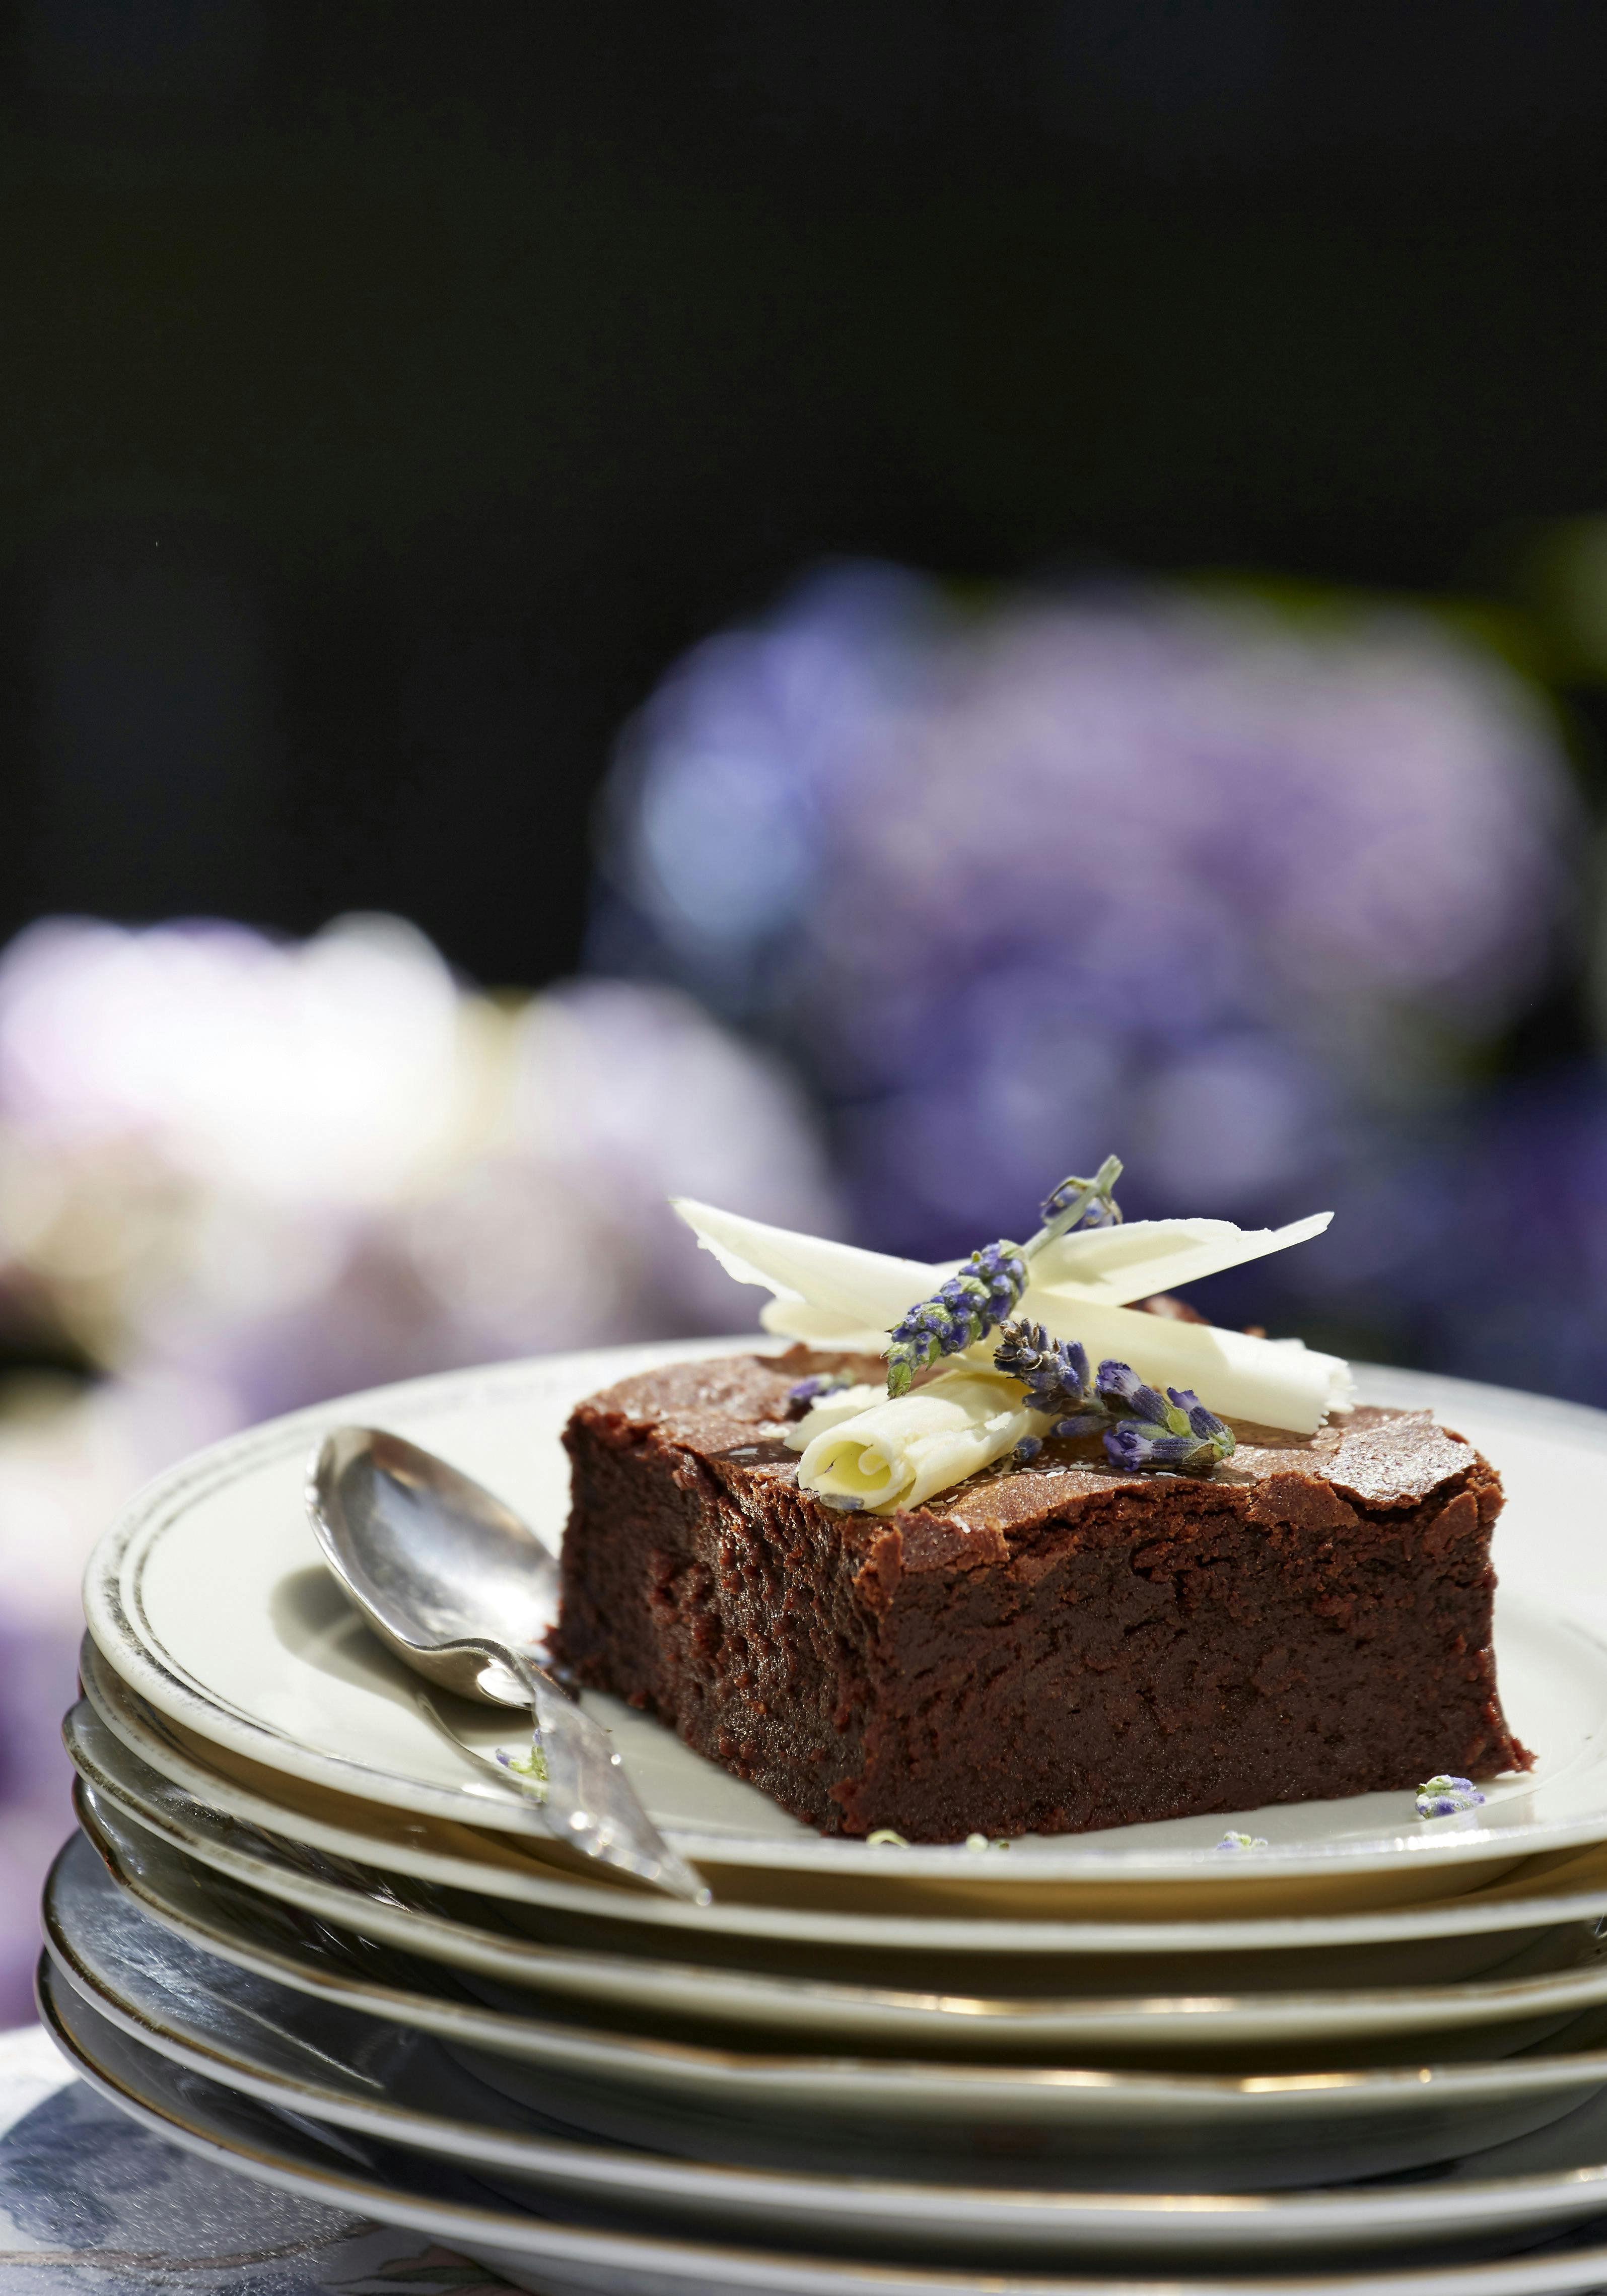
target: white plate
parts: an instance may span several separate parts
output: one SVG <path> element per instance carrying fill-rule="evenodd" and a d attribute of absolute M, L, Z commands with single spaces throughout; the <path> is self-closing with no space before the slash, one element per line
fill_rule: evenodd
<path fill-rule="evenodd" d="M 1142 2154 L 1120 2190 L 1109 2193 L 894 2183 L 865 2176 L 834 2177 L 747 2170 L 585 2144 L 555 2121 L 537 2127 L 463 2072 L 430 2040 L 225 1968 L 142 1918 L 107 1885 L 89 1886 L 63 1868 L 47 1897 L 47 1946 L 62 1975 L 103 2017 L 161 2055 L 272 2105 L 466 2164 L 488 2180 L 584 2211 L 602 2206 L 726 2239 L 777 2239 L 818 2247 L 955 2261 L 1062 2261 L 1069 2252 L 1163 2264 L 1318 2257 L 1390 2245 L 1432 2247 L 1458 2237 L 1556 2229 L 1607 2210 L 1607 2095 L 1536 2135 L 1447 2165 L 1431 2192 L 1409 2184 L 1229 2196 L 1204 2188 L 1155 2192 Z M 1324 2185 L 1344 2185 L 1349 2167 L 1342 2152 L 1321 2165 Z"/>
<path fill-rule="evenodd" d="M 1357 1987 L 1331 1971 L 1301 1991 L 1277 1956 L 1236 1957 L 1232 1971 L 1147 1960 L 1112 1970 L 1104 1961 L 1076 1967 L 1077 1994 L 1012 1997 L 988 1993 L 982 1972 L 954 1956 L 942 1989 L 883 1988 L 545 1945 L 487 1925 L 485 1901 L 358 1872 L 272 1842 L 211 1813 L 176 1811 L 170 1790 L 113 1737 L 86 1704 L 69 1716 L 63 1732 L 92 1820 L 111 1808 L 210 1870 L 355 1932 L 508 1988 L 592 2005 L 612 2017 L 661 2019 L 668 2010 L 712 2038 L 731 2026 L 752 2046 L 858 2046 L 1004 2058 L 1076 2053 L 1087 2062 L 1341 2040 L 1349 2049 L 1372 2035 L 1385 2038 L 1397 2056 L 1409 2037 L 1489 2029 L 1488 2048 L 1503 2055 L 1541 2038 L 1585 2008 L 1607 2002 L 1607 1946 L 1587 1923 L 1550 1931 L 1504 1959 L 1497 1975 L 1481 1980 Z M 1122 1994 L 1136 1976 L 1144 1991 Z"/>
<path fill-rule="evenodd" d="M 98 1547 L 86 1577 L 86 1605 L 93 1636 L 127 1682 L 172 1719 L 224 1747 L 291 1775 L 406 1808 L 514 1832 L 541 1832 L 537 1809 L 462 1756 L 420 1711 L 414 1680 L 356 1620 L 322 1562 L 304 1515 L 300 1484 L 309 1449 L 327 1429 L 346 1420 L 382 1424 L 428 1445 L 502 1494 L 556 1547 L 567 1513 L 567 1467 L 558 1438 L 570 1407 L 586 1394 L 655 1363 L 716 1351 L 717 1342 L 600 1350 L 409 1382 L 296 1414 L 212 1447 L 148 1485 Z M 1509 1488 L 1496 1551 L 1504 1582 L 1496 1633 L 1504 1696 L 1513 1728 L 1541 1757 L 1535 1775 L 1497 1785 L 1481 1813 L 1424 1824 L 1404 1792 L 1028 1841 L 978 1858 L 960 1846 L 890 1850 L 811 1834 L 761 1794 L 691 1751 L 659 1724 L 605 1697 L 587 1701 L 612 1732 L 644 1802 L 685 1856 L 714 1867 L 779 1870 L 1012 1891 L 1030 1881 L 1097 1885 L 1122 1880 L 1242 1888 L 1244 1865 L 1215 1851 L 1226 1824 L 1267 1836 L 1257 1874 L 1333 1877 L 1515 1857 L 1607 1835 L 1607 1544 L 1600 1537 L 1607 1417 L 1578 1406 L 1378 1369 L 1361 1375 L 1366 1400 L 1431 1406 L 1493 1456 Z M 463 1706 L 469 1732 L 488 1749 L 509 1734 L 506 1711 Z M 1422 1874 L 1406 1873 L 1403 1886 L 1424 1895 Z"/>
<path fill-rule="evenodd" d="M 1607 2018 L 1597 2013 L 1518 2059 L 1345 2070 L 1249 2073 L 992 2065 L 864 2056 L 755 2054 L 672 2038 L 635 2038 L 594 2021 L 541 2019 L 495 2010 L 439 1970 L 219 1882 L 125 1823 L 94 1827 L 115 1882 L 143 1912 L 204 1954 L 332 2004 L 431 2034 L 499 2091 L 613 2142 L 742 2163 L 943 2177 L 980 2155 L 1035 2175 L 1042 2164 L 1103 2162 L 1111 2175 L 1140 2147 L 1158 2160 L 1211 2154 L 1222 2189 L 1260 2185 L 1305 2180 L 1311 2147 L 1343 2144 L 1357 2175 L 1391 2172 L 1515 2136 L 1570 2112 L 1607 2082 Z M 65 1873 L 82 1876 L 94 1860 L 81 1840 L 62 1854 Z"/>
<path fill-rule="evenodd" d="M 292 2120 L 163 2058 L 116 2029 L 67 1987 L 52 1982 L 47 1968 L 40 1985 L 41 2012 L 59 2046 L 97 2094 L 177 2144 L 265 2183 L 377 2221 L 422 2231 L 543 2296 L 1177 2296 L 1181 2285 L 1196 2296 L 1244 2296 L 1244 2276 L 1181 2274 L 1174 2264 L 1159 2282 L 1102 2269 L 1042 2271 L 944 2269 L 739 2249 L 670 2235 L 578 2225 L 556 2213 L 501 2206 L 456 2170 L 349 2130 L 324 2130 L 308 2119 Z M 1408 2259 L 1333 2274 L 1256 2274 L 1256 2296 L 1573 2296 L 1607 2282 L 1607 2249 L 1598 2223 L 1534 2253 L 1486 2262 L 1426 2264 Z M 1431 2211 L 1435 2186 L 1428 2186 L 1423 2202 Z"/>
<path fill-rule="evenodd" d="M 918 1918 L 724 1902 L 701 1909 L 655 1893 L 630 1892 L 545 1867 L 514 1839 L 337 1795 L 229 1756 L 207 1761 L 119 1677 L 87 1636 L 79 1663 L 87 1700 L 114 1736 L 197 1808 L 338 1858 L 537 1909 L 553 1923 L 577 1923 L 614 1952 L 674 1949 L 750 1966 L 869 1971 L 882 1979 L 931 1968 L 933 1956 L 960 1953 L 972 1962 L 1055 1964 L 1069 1956 L 1261 1955 L 1272 1951 L 1304 1957 L 1315 1975 L 1335 1971 L 1334 1956 L 1388 1947 L 1399 1955 L 1366 1972 L 1374 1982 L 1437 1981 L 1480 1972 L 1519 1945 L 1534 1941 L 1542 1928 L 1607 1916 L 1607 1849 L 1526 1860 L 1507 1878 L 1465 1894 L 1400 1909 L 1288 1917 L 1050 1921 Z M 1019 1990 L 1021 1980 L 1002 1971 L 994 1982 Z M 217 1766 L 228 1758 L 240 1775 Z"/>

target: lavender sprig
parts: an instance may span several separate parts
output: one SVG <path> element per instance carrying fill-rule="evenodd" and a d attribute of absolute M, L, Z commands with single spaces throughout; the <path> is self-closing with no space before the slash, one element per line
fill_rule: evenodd
<path fill-rule="evenodd" d="M 1231 1429 L 1202 1405 L 1193 1390 L 1168 1388 L 1165 1397 L 1139 1380 L 1130 1366 L 1109 1359 L 1100 1364 L 1095 1390 L 1112 1418 L 1119 1411 L 1129 1414 L 1104 1434 L 1104 1447 L 1112 1464 L 1126 1472 L 1168 1472 L 1204 1475 L 1234 1453 L 1236 1442 Z"/>
<path fill-rule="evenodd" d="M 1055 1419 L 1054 1434 L 1066 1439 L 1101 1431 L 1107 1423 L 1104 1408 L 1094 1392 L 1087 1354 L 1079 1343 L 1054 1340 L 1044 1326 L 1021 1322 L 1005 1324 L 994 1356 L 995 1368 L 1022 1382 L 1028 1391 L 1023 1399 L 1026 1408 Z"/>
<path fill-rule="evenodd" d="M 1101 1432 L 1111 1464 L 1124 1471 L 1207 1473 L 1236 1447 L 1232 1430 L 1202 1405 L 1193 1390 L 1168 1389 L 1164 1394 L 1141 1381 L 1129 1365 L 1107 1358 L 1091 1382 L 1087 1357 L 1080 1344 L 1054 1340 L 1045 1327 L 1022 1321 L 1005 1325 L 994 1357 L 995 1368 L 1023 1383 L 1025 1408 L 1054 1418 L 1054 1434 L 1068 1439 Z"/>
<path fill-rule="evenodd" d="M 1013 1312 L 1026 1287 L 1027 1273 L 1022 1247 L 1004 1239 L 972 1253 L 969 1263 L 940 1286 L 936 1295 L 912 1307 L 892 1329 L 887 1356 L 889 1397 L 898 1397 L 908 1391 L 915 1372 L 926 1368 L 942 1356 L 958 1353 L 979 1341 Z"/>
<path fill-rule="evenodd" d="M 1120 1224 L 1123 1217 L 1111 1192 L 1124 1168 L 1119 1159 L 1112 1155 L 1106 1157 L 1093 1177 L 1066 1177 L 1039 1207 L 1043 1226 L 1025 1248 L 1029 1258 L 1048 1242 L 1063 1234 Z"/>
<path fill-rule="evenodd" d="M 891 1330 L 886 1357 L 888 1394 L 894 1398 L 908 1391 L 915 1372 L 927 1368 L 940 1357 L 958 1353 L 977 1343 L 1012 1314 L 1027 1286 L 1027 1263 L 1048 1243 L 1079 1226 L 1096 1226 L 1119 1222 L 1121 1216 L 1111 1193 L 1123 1168 L 1119 1159 L 1108 1155 L 1093 1178 L 1067 1177 L 1041 1206 L 1042 1226 L 1024 1246 L 1002 1239 L 972 1253 L 969 1264 L 946 1280 L 932 1298 L 915 1303 Z"/>

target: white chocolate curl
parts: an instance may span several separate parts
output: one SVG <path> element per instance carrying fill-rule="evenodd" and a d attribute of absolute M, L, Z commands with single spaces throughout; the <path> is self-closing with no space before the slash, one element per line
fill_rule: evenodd
<path fill-rule="evenodd" d="M 1033 1431 L 1034 1416 L 1020 1407 L 1021 1384 L 995 1372 L 966 1368 L 949 1373 L 895 1400 L 885 1399 L 816 1434 L 805 1448 L 798 1472 L 799 1487 L 831 1504 L 880 1514 L 914 1506 L 1004 1456 Z"/>
<path fill-rule="evenodd" d="M 1227 1330 L 1144 1315 L 1127 1303 L 1297 1244 L 1326 1228 L 1332 1215 L 1321 1214 L 1279 1230 L 1248 1232 L 1215 1219 L 1139 1222 L 1076 1233 L 1051 1242 L 1030 1264 L 1030 1282 L 1016 1314 L 1086 1348 L 1092 1364 L 1115 1357 L 1152 1384 L 1193 1387 L 1207 1407 L 1220 1414 L 1300 1433 L 1313 1432 L 1332 1410 L 1346 1408 L 1353 1393 L 1348 1365 L 1289 1341 L 1256 1340 Z M 737 1281 L 762 1284 L 774 1294 L 759 1318 L 767 1330 L 819 1348 L 882 1353 L 890 1329 L 912 1305 L 932 1295 L 955 1267 L 901 1259 L 776 1228 L 682 1198 L 675 1209 Z M 989 1368 L 996 1340 L 991 1335 L 956 1362 L 981 1371 Z M 1046 1432 L 1046 1422 L 1035 1414 L 1032 1431 Z"/>

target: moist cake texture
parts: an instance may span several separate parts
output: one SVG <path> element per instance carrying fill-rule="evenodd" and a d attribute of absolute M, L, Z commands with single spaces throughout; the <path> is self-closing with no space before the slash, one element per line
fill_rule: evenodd
<path fill-rule="evenodd" d="M 1238 1423 L 1236 1453 L 1208 1478 L 1125 1474 L 1108 1464 L 1096 1441 L 1048 1442 L 1032 1462 L 981 1475 L 889 1519 L 833 1511 L 797 1488 L 797 1457 L 784 1444 L 791 1383 L 848 1359 L 795 1352 L 678 1364 L 627 1382 L 578 1406 L 567 1430 L 574 1500 L 563 1551 L 562 1655 L 582 1680 L 659 1715 L 692 1745 L 823 1832 L 858 1834 L 888 1826 L 912 1841 L 1055 1833 L 1408 1787 L 1439 1771 L 1479 1776 L 1530 1764 L 1502 1715 L 1492 1652 L 1490 1533 L 1503 1500 L 1498 1475 L 1470 1445 L 1423 1413 L 1359 1409 L 1304 1439 Z"/>

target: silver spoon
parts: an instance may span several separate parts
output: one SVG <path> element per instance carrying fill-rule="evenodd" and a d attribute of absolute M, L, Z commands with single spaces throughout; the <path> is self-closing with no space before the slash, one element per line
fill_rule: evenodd
<path fill-rule="evenodd" d="M 414 1670 L 454 1691 L 530 1709 L 547 1771 L 545 1809 L 556 1834 L 589 1856 L 629 1871 L 673 1894 L 706 1903 L 708 1893 L 697 1874 L 669 1849 L 643 1808 L 605 1733 L 553 1679 L 547 1669 L 545 1636 L 559 1605 L 557 1563 L 530 1529 L 491 1494 L 430 1453 L 384 1431 L 347 1425 L 325 1438 L 311 1464 L 306 1489 L 309 1518 L 325 1558 L 349 1600 L 387 1645 Z"/>

